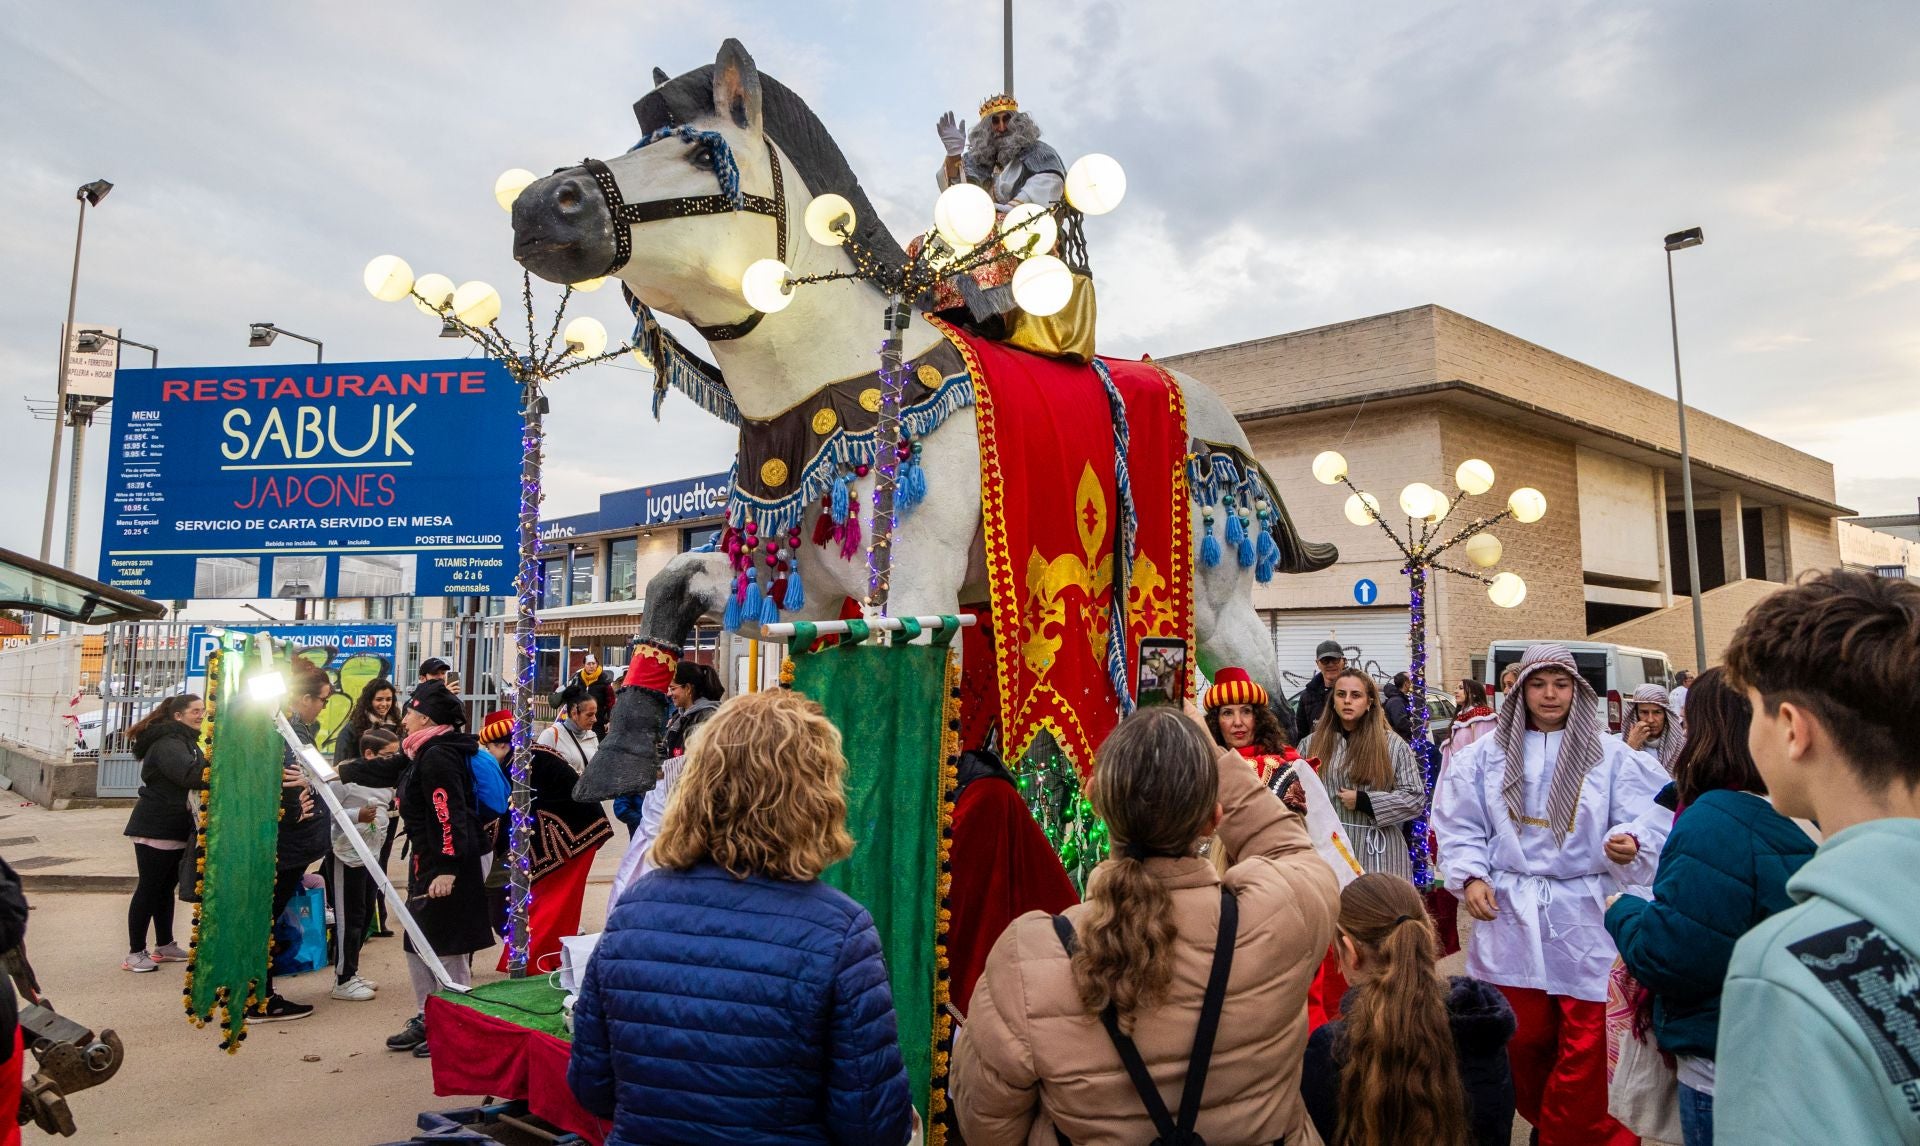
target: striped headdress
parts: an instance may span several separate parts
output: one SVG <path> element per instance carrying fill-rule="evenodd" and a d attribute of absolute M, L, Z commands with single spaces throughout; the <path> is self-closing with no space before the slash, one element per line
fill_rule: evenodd
<path fill-rule="evenodd" d="M 1253 681 L 1244 669 L 1236 667 L 1226 667 L 1219 670 L 1203 697 L 1203 704 L 1206 709 L 1212 710 L 1228 705 L 1267 705 L 1269 697 L 1263 686 Z"/>
<path fill-rule="evenodd" d="M 1546 818 L 1557 843 L 1563 843 L 1573 826 L 1585 777 L 1603 758 L 1602 732 L 1597 709 L 1598 699 L 1591 685 L 1580 675 L 1572 653 L 1562 644 L 1549 642 L 1532 645 L 1519 661 L 1519 673 L 1508 699 L 1499 712 L 1497 733 L 1505 759 L 1501 790 L 1510 815 L 1517 823 L 1523 819 L 1524 740 L 1527 729 L 1525 685 L 1534 672 L 1557 669 L 1566 673 L 1574 680 L 1575 694 L 1549 784 Z"/>
<path fill-rule="evenodd" d="M 1673 704 L 1668 690 L 1656 684 L 1645 684 L 1635 690 L 1631 697 L 1630 703 L 1635 706 L 1646 704 L 1656 705 L 1666 711 L 1666 728 L 1655 748 L 1662 767 L 1671 775 L 1676 761 L 1685 743 L 1686 735 L 1680 713 Z"/>

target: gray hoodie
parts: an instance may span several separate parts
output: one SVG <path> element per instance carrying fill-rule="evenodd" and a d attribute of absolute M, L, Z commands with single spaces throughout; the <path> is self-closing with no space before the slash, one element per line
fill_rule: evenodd
<path fill-rule="evenodd" d="M 1862 823 L 1831 836 L 1786 886 L 1797 905 L 1761 923 L 1741 939 L 1734 951 L 1723 994 L 1715 1102 L 1715 1141 L 1733 1146 L 1801 1146 L 1808 1143 L 1920 1145 L 1920 819 L 1891 818 Z"/>

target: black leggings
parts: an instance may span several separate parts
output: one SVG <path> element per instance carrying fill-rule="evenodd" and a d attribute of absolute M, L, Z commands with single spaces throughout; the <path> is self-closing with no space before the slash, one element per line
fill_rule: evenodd
<path fill-rule="evenodd" d="M 137 872 L 137 885 L 130 902 L 128 914 L 129 952 L 146 951 L 150 923 L 155 947 L 174 943 L 173 925 L 175 897 L 184 851 L 163 849 L 136 842 L 134 846 Z"/>
<path fill-rule="evenodd" d="M 367 932 L 373 901 L 379 894 L 372 875 L 362 866 L 349 865 L 334 855 L 327 862 L 328 886 L 334 897 L 335 927 L 335 967 L 337 983 L 345 983 L 357 974 L 359 956 Z"/>
<path fill-rule="evenodd" d="M 303 866 L 277 869 L 274 883 L 270 919 L 277 922 L 301 887 L 307 869 Z M 273 979 L 270 962 L 265 987 L 267 996 L 273 995 Z"/>

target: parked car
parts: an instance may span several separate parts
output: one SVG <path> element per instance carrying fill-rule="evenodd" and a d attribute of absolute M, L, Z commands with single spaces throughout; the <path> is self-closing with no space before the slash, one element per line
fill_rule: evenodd
<path fill-rule="evenodd" d="M 1558 641 L 1572 653 L 1581 676 L 1592 686 L 1599 699 L 1602 717 L 1610 731 L 1617 734 L 1622 730 L 1625 702 L 1637 688 L 1648 683 L 1666 686 L 1673 676 L 1673 670 L 1667 655 L 1660 651 L 1599 642 Z M 1501 675 L 1508 667 L 1517 664 L 1526 650 L 1541 641 L 1529 640 L 1493 641 L 1488 650 L 1485 687 L 1496 706 L 1507 699 L 1498 695 L 1498 686 Z"/>

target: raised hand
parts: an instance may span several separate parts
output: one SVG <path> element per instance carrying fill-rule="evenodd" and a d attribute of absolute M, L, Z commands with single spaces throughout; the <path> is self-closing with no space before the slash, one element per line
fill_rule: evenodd
<path fill-rule="evenodd" d="M 953 112 L 947 111 L 938 122 L 936 128 L 948 156 L 957 157 L 963 155 L 967 136 L 967 128 L 965 122 L 957 119 Z"/>

